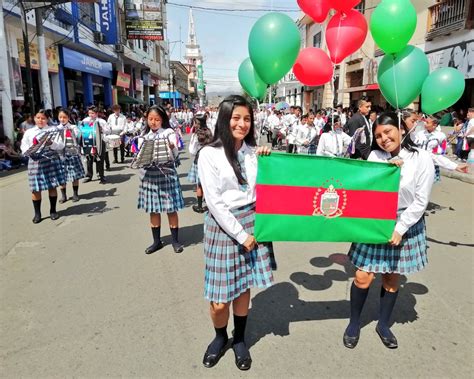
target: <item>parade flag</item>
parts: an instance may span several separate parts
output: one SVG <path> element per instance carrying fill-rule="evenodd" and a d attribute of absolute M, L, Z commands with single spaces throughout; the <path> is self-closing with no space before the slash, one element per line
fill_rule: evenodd
<path fill-rule="evenodd" d="M 398 193 L 400 177 L 400 170 L 396 165 L 338 158 L 283 154 L 277 154 L 259 157 L 256 193 L 257 198 L 256 209 L 255 236 L 258 241 L 316 241 L 341 242 L 386 243 L 392 237 L 397 217 Z"/>

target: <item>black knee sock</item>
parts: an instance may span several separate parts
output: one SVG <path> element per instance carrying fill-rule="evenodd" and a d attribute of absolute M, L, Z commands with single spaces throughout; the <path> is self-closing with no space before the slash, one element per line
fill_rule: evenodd
<path fill-rule="evenodd" d="M 161 231 L 161 227 L 151 227 L 153 238 L 153 245 L 159 244 L 161 241 L 160 233 Z"/>
<path fill-rule="evenodd" d="M 41 218 L 41 199 L 37 200 L 32 200 L 34 208 L 35 216 L 37 216 Z"/>
<path fill-rule="evenodd" d="M 234 325 L 235 331 L 234 329 L 233 347 L 238 356 L 243 357 L 248 355 L 249 353 L 247 346 L 245 344 L 245 333 L 247 318 L 247 316 L 238 316 L 234 314 Z"/>
<path fill-rule="evenodd" d="M 63 199 L 67 199 L 66 190 L 66 188 L 61 188 L 61 194 Z"/>
<path fill-rule="evenodd" d="M 78 193 L 79 185 L 73 185 L 73 191 L 74 195 L 76 195 L 77 197 Z"/>
<path fill-rule="evenodd" d="M 50 214 L 52 213 L 56 213 L 56 210 L 57 196 L 49 196 L 50 206 Z"/>
<path fill-rule="evenodd" d="M 378 328 L 381 334 L 389 338 L 393 336 L 389 328 L 390 317 L 392 313 L 399 291 L 395 292 L 389 292 L 385 290 L 383 285 L 381 289 L 380 300 L 380 314 L 378 324 Z"/>
<path fill-rule="evenodd" d="M 202 208 L 203 198 L 203 196 L 197 196 L 198 207 L 201 208 Z"/>
<path fill-rule="evenodd" d="M 177 227 L 175 228 L 170 228 L 172 239 L 172 245 L 180 245 L 179 241 L 178 240 L 178 236 L 179 228 Z"/>
<path fill-rule="evenodd" d="M 351 310 L 350 320 L 349 325 L 346 330 L 347 335 L 354 337 L 358 335 L 360 330 L 360 316 L 370 288 L 364 289 L 358 288 L 353 281 L 351 288 L 350 298 Z"/>
<path fill-rule="evenodd" d="M 214 339 L 210 344 L 208 347 L 208 352 L 211 354 L 215 354 L 216 356 L 227 343 L 228 339 L 227 330 L 227 326 L 224 327 L 220 328 L 215 328 L 215 331 L 216 335 Z"/>

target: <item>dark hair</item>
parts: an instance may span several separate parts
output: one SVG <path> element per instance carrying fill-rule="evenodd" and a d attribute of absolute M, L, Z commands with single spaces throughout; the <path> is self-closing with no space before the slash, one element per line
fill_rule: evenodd
<path fill-rule="evenodd" d="M 340 122 L 340 118 L 338 115 L 334 115 L 334 116 L 329 117 L 327 122 L 326 123 L 323 128 L 323 133 L 326 133 L 332 130 L 333 122 L 334 119 L 334 123 L 339 122 Z"/>
<path fill-rule="evenodd" d="M 253 147 L 256 146 L 255 131 L 253 110 L 251 105 L 244 97 L 237 95 L 232 95 L 227 97 L 219 104 L 218 115 L 213 141 L 209 146 L 216 147 L 223 147 L 228 161 L 232 167 L 240 185 L 248 183 L 243 177 L 239 165 L 235 148 L 234 138 L 230 129 L 230 123 L 234 109 L 237 107 L 242 106 L 247 108 L 250 114 L 251 124 L 249 132 L 243 141 L 248 145 Z"/>
<path fill-rule="evenodd" d="M 197 121 L 199 125 L 198 129 L 199 128 L 207 128 L 207 116 L 205 113 L 204 115 L 200 114 L 201 115 L 196 115 L 193 119 L 193 129 L 194 127 L 194 123 Z"/>
<path fill-rule="evenodd" d="M 41 109 L 39 110 L 35 113 L 35 118 L 36 116 L 36 115 L 40 114 L 44 115 L 48 120 L 50 117 L 47 110 L 43 109 Z"/>
<path fill-rule="evenodd" d="M 300 110 L 298 111 L 302 114 L 303 111 L 301 106 L 295 106 L 294 109 L 296 110 Z"/>
<path fill-rule="evenodd" d="M 70 114 L 69 110 L 64 108 L 60 108 L 58 111 L 58 116 L 61 113 L 65 113 L 63 114 L 67 115 L 68 118 L 70 118 Z"/>
<path fill-rule="evenodd" d="M 91 111 L 95 113 L 98 113 L 99 111 L 98 107 L 97 107 L 93 105 L 91 107 L 90 105 L 87 109 L 87 111 Z"/>
<path fill-rule="evenodd" d="M 415 110 L 408 108 L 402 110 L 402 119 L 405 120 L 409 118 L 414 114 L 416 115 L 418 113 Z"/>
<path fill-rule="evenodd" d="M 155 106 L 151 106 L 145 114 L 145 127 L 143 132 L 142 135 L 145 135 L 149 133 L 151 129 L 148 124 L 147 120 L 150 113 L 154 112 L 158 114 L 162 119 L 162 128 L 164 129 L 171 128 L 168 115 L 166 111 L 162 106 L 154 105 Z"/>
<path fill-rule="evenodd" d="M 373 125 L 372 128 L 372 134 L 374 137 L 372 143 L 371 150 L 379 150 L 383 151 L 377 143 L 376 141 L 375 134 L 376 127 L 379 125 L 389 125 L 399 128 L 399 120 L 397 114 L 393 112 L 387 112 L 381 114 Z M 417 152 L 416 146 L 412 139 L 408 136 L 409 130 L 406 124 L 403 119 L 400 120 L 401 126 L 405 132 L 404 137 L 408 138 L 402 138 L 401 148 L 403 148 L 411 152 Z"/>

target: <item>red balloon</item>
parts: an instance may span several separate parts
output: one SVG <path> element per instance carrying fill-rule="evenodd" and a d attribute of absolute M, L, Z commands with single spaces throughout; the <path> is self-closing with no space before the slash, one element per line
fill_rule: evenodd
<path fill-rule="evenodd" d="M 298 80 L 302 83 L 309 86 L 317 86 L 322 85 L 330 81 L 333 76 L 333 65 L 326 52 L 319 48 L 310 47 L 301 50 L 293 67 L 293 72 Z"/>
<path fill-rule="evenodd" d="M 322 23 L 326 18 L 328 14 L 330 9 L 330 4 L 329 6 L 328 0 L 297 0 L 298 5 L 303 12 L 310 17 L 317 23 Z"/>
<path fill-rule="evenodd" d="M 327 26 L 326 33 L 326 41 L 332 62 L 336 64 L 340 63 L 343 59 L 357 51 L 363 44 L 366 38 L 368 30 L 367 22 L 364 16 L 359 12 L 355 10 L 350 10 L 346 13 L 337 13 L 331 18 Z"/>
<path fill-rule="evenodd" d="M 341 12 L 345 12 L 348 11 L 353 8 L 361 2 L 361 0 L 329 0 L 329 6 L 334 9 Z"/>

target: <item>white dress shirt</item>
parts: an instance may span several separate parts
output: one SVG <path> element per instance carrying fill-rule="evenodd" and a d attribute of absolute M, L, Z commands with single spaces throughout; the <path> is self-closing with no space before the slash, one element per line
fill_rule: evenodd
<path fill-rule="evenodd" d="M 127 121 L 126 117 L 122 114 L 117 115 L 113 112 L 108 118 L 107 123 L 111 131 L 111 134 L 117 135 L 121 135 L 125 134 L 125 132 L 127 125 Z"/>
<path fill-rule="evenodd" d="M 398 198 L 397 222 L 395 228 L 398 233 L 403 236 L 411 226 L 415 225 L 423 216 L 428 204 L 431 191 L 435 175 L 433 163 L 429 153 L 420 149 L 416 152 L 411 152 L 403 148 L 397 156 L 403 160 Z M 392 158 L 390 153 L 378 150 L 374 150 L 369 154 L 368 161 L 379 162 L 387 162 Z"/>
<path fill-rule="evenodd" d="M 37 125 L 32 128 L 26 130 L 21 141 L 21 145 L 20 147 L 23 154 L 31 147 L 33 146 L 34 142 L 33 142 L 35 137 L 42 132 L 49 131 L 58 130 L 56 126 L 39 128 Z M 57 134 L 49 148 L 49 149 L 60 152 L 59 151 L 64 149 L 65 145 L 60 132 Z"/>
<path fill-rule="evenodd" d="M 307 124 L 301 125 L 298 129 L 296 140 L 296 144 L 298 145 L 298 153 L 308 153 L 309 143 L 317 137 L 320 133 L 320 129 L 314 125 L 310 126 Z M 303 145 L 307 142 L 307 145 Z"/>
<path fill-rule="evenodd" d="M 454 170 L 457 168 L 457 164 L 453 162 L 443 155 L 437 154 L 434 151 L 439 149 L 441 152 L 441 146 L 447 138 L 443 132 L 437 131 L 429 132 L 426 130 L 420 130 L 415 136 L 415 144 L 419 146 L 420 148 L 429 152 L 431 156 L 433 163 L 438 166 L 450 170 Z"/>
<path fill-rule="evenodd" d="M 244 143 L 238 153 L 243 154 L 243 157 L 246 177 L 248 185 L 244 186 L 240 186 L 232 167 L 228 161 L 223 147 L 218 148 L 207 146 L 201 150 L 198 162 L 198 171 L 207 204 L 209 211 L 225 232 L 240 244 L 244 243 L 249 235 L 231 212 L 231 210 L 256 202 L 256 198 L 257 156 L 252 148 Z"/>
<path fill-rule="evenodd" d="M 341 157 L 344 153 L 344 146 L 348 146 L 351 141 L 351 137 L 343 132 L 337 133 L 332 130 L 322 134 L 320 138 L 318 146 L 316 155 L 321 156 Z"/>

